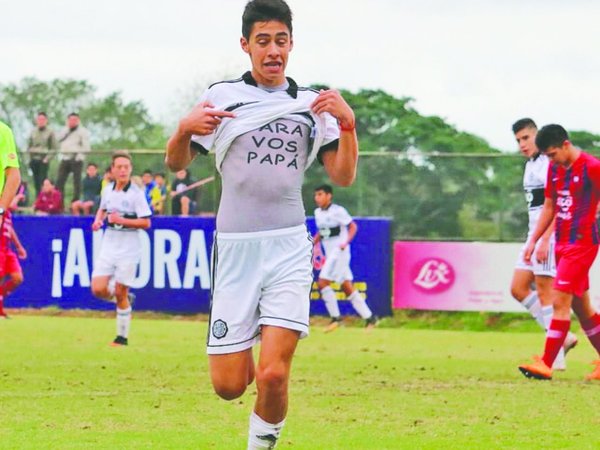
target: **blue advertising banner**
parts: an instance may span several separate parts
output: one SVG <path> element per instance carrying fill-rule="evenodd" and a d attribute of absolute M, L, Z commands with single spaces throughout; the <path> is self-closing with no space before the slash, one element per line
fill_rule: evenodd
<path fill-rule="evenodd" d="M 113 304 L 95 298 L 90 291 L 93 262 L 99 251 L 103 231 L 91 232 L 92 217 L 59 216 L 55 217 L 15 216 L 14 223 L 19 236 L 28 253 L 28 258 L 22 262 L 25 281 L 6 301 L 6 307 L 27 307 L 40 308 L 54 305 L 64 309 L 75 308 L 105 310 L 114 309 Z M 142 256 L 135 282 L 132 288 L 137 295 L 136 309 L 181 313 L 208 313 L 210 305 L 210 255 L 215 227 L 215 218 L 155 217 L 152 221 L 152 228 L 142 232 Z M 357 219 L 360 230 L 352 246 L 352 256 L 355 281 L 376 314 L 388 316 L 391 312 L 391 291 L 390 287 L 391 257 L 390 222 L 385 219 Z M 323 303 L 318 297 L 318 292 L 312 292 L 311 313 L 326 314 Z M 343 313 L 350 313 L 349 302 L 341 301 L 340 305 Z M 308 226 L 314 228 L 313 220 L 308 220 Z"/>

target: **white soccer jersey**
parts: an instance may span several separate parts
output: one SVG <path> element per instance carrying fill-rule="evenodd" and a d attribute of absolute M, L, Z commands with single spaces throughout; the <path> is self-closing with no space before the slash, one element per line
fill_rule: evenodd
<path fill-rule="evenodd" d="M 544 195 L 544 191 L 546 183 L 549 164 L 549 160 L 546 155 L 540 154 L 537 157 L 529 159 L 525 166 L 523 181 L 523 185 L 525 193 L 525 198 L 528 205 L 529 221 L 529 235 L 534 231 L 541 213 L 542 207 L 545 199 Z"/>
<path fill-rule="evenodd" d="M 145 195 L 144 191 L 136 185 L 130 182 L 121 190 L 115 190 L 116 183 L 114 182 L 106 186 L 102 192 L 101 197 L 100 208 L 108 213 L 117 212 L 123 217 L 130 219 L 151 217 L 152 214 Z M 108 228 L 112 230 L 132 232 L 138 229 L 127 228 L 121 225 L 107 224 Z"/>
<path fill-rule="evenodd" d="M 327 255 L 335 248 L 339 248 L 340 244 L 345 243 L 348 238 L 348 226 L 353 220 L 347 210 L 342 206 L 335 204 L 331 204 L 328 208 L 324 209 L 320 208 L 315 209 L 314 213 L 316 225 Z"/>

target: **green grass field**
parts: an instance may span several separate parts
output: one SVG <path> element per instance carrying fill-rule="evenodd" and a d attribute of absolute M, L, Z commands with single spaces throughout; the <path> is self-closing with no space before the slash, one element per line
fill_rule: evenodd
<path fill-rule="evenodd" d="M 600 385 L 582 381 L 595 354 L 582 335 L 579 346 L 569 355 L 569 371 L 557 374 L 552 382 L 539 382 L 523 379 L 515 367 L 542 347 L 541 333 L 440 331 L 380 328 L 367 335 L 362 328 L 345 327 L 327 336 L 320 327 L 313 327 L 310 338 L 301 342 L 293 370 L 290 409 L 279 448 L 301 449 L 540 448 L 600 448 L 599 413 Z M 204 345 L 206 322 L 134 319 L 129 348 L 112 348 L 107 345 L 114 333 L 114 319 L 17 316 L 12 320 L 0 322 L 0 448 L 13 449 L 245 449 L 248 416 L 256 394 L 252 386 L 241 399 L 231 402 L 220 401 L 212 392 L 208 376 Z"/>

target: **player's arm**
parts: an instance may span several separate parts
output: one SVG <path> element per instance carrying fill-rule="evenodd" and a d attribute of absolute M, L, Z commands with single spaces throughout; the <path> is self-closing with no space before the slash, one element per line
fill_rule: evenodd
<path fill-rule="evenodd" d="M 321 238 L 320 234 L 318 231 L 313 237 L 313 243 L 316 244 L 320 242 Z"/>
<path fill-rule="evenodd" d="M 342 186 L 349 186 L 355 181 L 358 158 L 358 140 L 355 128 L 355 116 L 352 109 L 337 90 L 322 90 L 311 106 L 314 112 L 318 114 L 327 112 L 337 119 L 340 127 L 340 135 L 337 150 L 324 152 L 322 156 L 322 161 L 325 169 L 330 179 L 336 184 Z"/>
<path fill-rule="evenodd" d="M 545 263 L 548 259 L 550 248 L 550 242 L 555 230 L 555 222 L 556 218 L 554 216 L 552 221 L 540 239 L 540 242 L 536 250 L 536 257 L 537 261 L 541 263 Z"/>
<path fill-rule="evenodd" d="M 187 167 L 198 153 L 191 146 L 191 139 L 193 135 L 205 136 L 213 133 L 224 117 L 236 117 L 232 112 L 215 110 L 213 104 L 209 102 L 203 102 L 198 105 L 186 116 L 181 119 L 176 130 L 167 143 L 165 162 L 169 169 L 174 172 L 181 170 Z"/>
<path fill-rule="evenodd" d="M 555 206 L 553 198 L 546 197 L 542 209 L 537 225 L 533 233 L 531 238 L 528 242 L 524 254 L 524 258 L 525 262 L 529 263 L 535 247 L 535 245 L 540 238 L 548 231 L 548 229 L 553 222 L 555 217 Z"/>
<path fill-rule="evenodd" d="M 150 217 L 136 218 L 127 218 L 123 217 L 117 212 L 113 212 L 108 215 L 108 219 L 109 223 L 117 224 L 122 225 L 127 228 L 144 229 L 148 229 L 151 225 L 151 221 Z"/>
<path fill-rule="evenodd" d="M 97 212 L 93 222 L 92 225 L 92 230 L 95 231 L 99 230 L 102 226 L 107 215 L 107 211 L 100 207 Z"/>
<path fill-rule="evenodd" d="M 25 248 L 23 246 L 19 239 L 15 229 L 11 227 L 11 234 L 10 238 L 14 244 L 17 251 L 17 254 L 20 259 L 26 259 L 27 257 L 27 252 Z"/>
<path fill-rule="evenodd" d="M 20 171 L 18 167 L 7 167 L 5 170 L 5 182 L 4 189 L 0 197 L 0 205 L 5 211 L 9 209 L 13 199 L 17 192 L 21 182 L 21 178 Z"/>

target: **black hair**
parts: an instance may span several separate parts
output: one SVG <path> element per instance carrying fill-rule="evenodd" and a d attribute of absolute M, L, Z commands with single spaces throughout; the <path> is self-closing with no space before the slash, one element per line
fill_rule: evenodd
<path fill-rule="evenodd" d="M 292 33 L 292 13 L 287 3 L 283 0 L 251 0 L 246 5 L 242 18 L 242 34 L 245 39 L 249 41 L 253 25 L 257 22 L 277 21 L 284 24 L 288 27 L 291 37 Z"/>
<path fill-rule="evenodd" d="M 128 159 L 131 163 L 132 161 L 130 154 L 127 151 L 123 150 L 118 150 L 112 153 L 112 161 L 111 166 L 113 166 L 116 159 L 122 157 Z"/>
<path fill-rule="evenodd" d="M 566 130 L 561 125 L 555 124 L 550 124 L 541 128 L 538 132 L 536 138 L 536 145 L 541 152 L 546 152 L 551 147 L 561 147 L 565 141 L 569 140 L 569 136 Z"/>
<path fill-rule="evenodd" d="M 515 134 L 525 128 L 532 128 L 536 130 L 537 130 L 537 126 L 536 124 L 532 119 L 528 118 L 522 118 L 514 123 L 512 126 L 513 133 Z"/>
<path fill-rule="evenodd" d="M 46 113 L 47 112 L 41 111 L 40 110 L 37 114 L 37 116 L 42 116 L 46 118 L 48 117 Z"/>
<path fill-rule="evenodd" d="M 166 174 L 163 172 L 158 172 L 154 173 L 154 176 L 161 176 L 162 178 L 166 178 Z"/>
<path fill-rule="evenodd" d="M 94 166 L 97 170 L 98 166 L 97 164 L 93 162 L 89 162 L 87 165 L 87 167 L 93 166 L 93 168 Z"/>
<path fill-rule="evenodd" d="M 143 175 L 144 175 L 148 174 L 152 176 L 153 174 L 153 172 L 149 169 L 147 169 L 143 171 Z"/>
<path fill-rule="evenodd" d="M 333 187 L 327 184 L 323 184 L 318 186 L 314 189 L 314 192 L 321 191 L 323 191 L 328 194 L 333 194 Z"/>
<path fill-rule="evenodd" d="M 74 117 L 79 117 L 79 114 L 75 112 L 72 112 L 67 116 L 70 117 L 76 116 Z"/>

